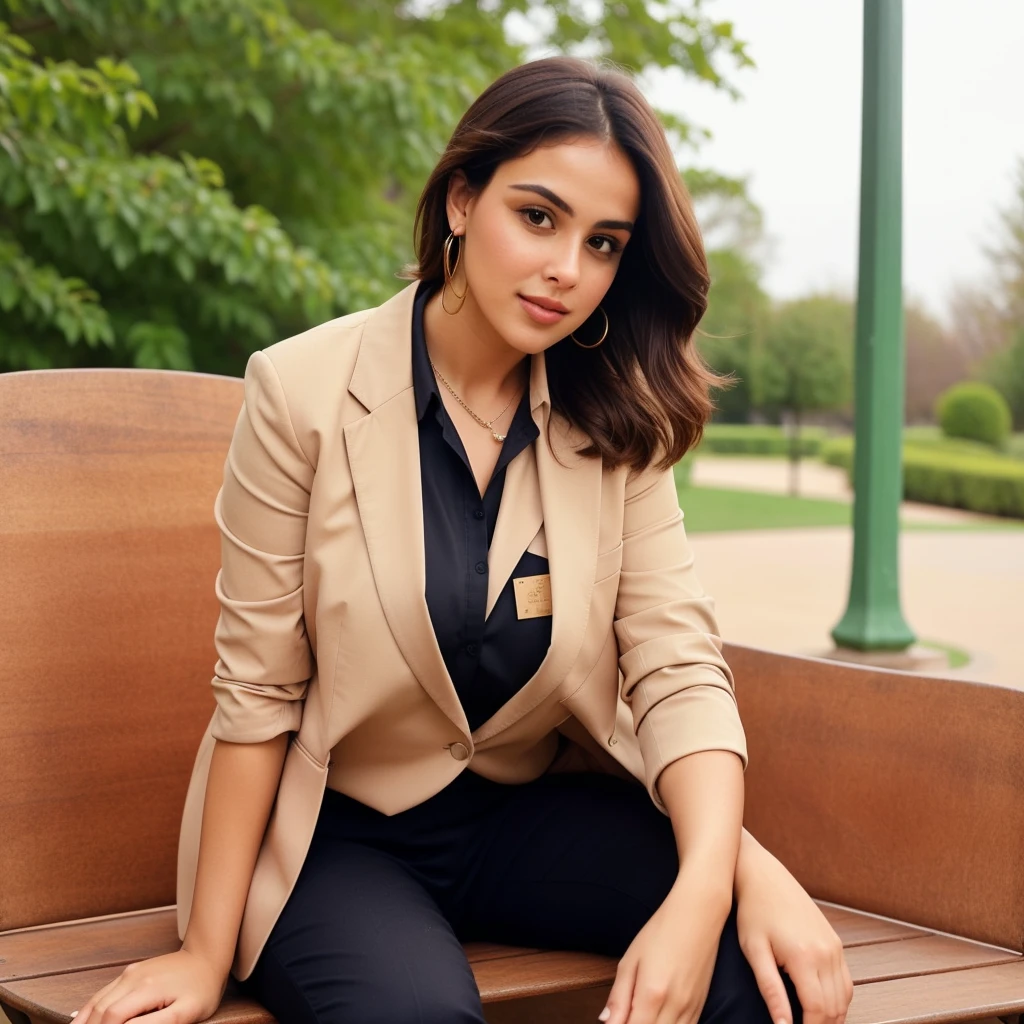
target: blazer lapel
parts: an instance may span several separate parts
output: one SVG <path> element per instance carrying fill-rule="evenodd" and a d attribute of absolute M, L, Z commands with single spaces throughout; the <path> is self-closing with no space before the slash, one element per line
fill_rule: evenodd
<path fill-rule="evenodd" d="M 393 635 L 412 673 L 441 710 L 464 735 L 470 735 L 469 725 L 436 640 L 425 598 L 424 530 L 418 435 L 411 367 L 411 324 L 415 285 L 409 286 L 373 312 L 367 321 L 349 388 L 369 413 L 343 428 L 358 509 L 380 602 Z"/>
<path fill-rule="evenodd" d="M 533 445 L 530 445 L 508 464 L 497 520 L 488 555 L 489 578 L 485 617 L 489 616 L 497 599 L 527 547 L 536 535 L 543 522 L 543 513 Z"/>
<path fill-rule="evenodd" d="M 553 613 L 551 645 L 533 678 L 472 735 L 479 745 L 510 726 L 546 699 L 564 679 L 579 655 L 586 627 L 598 549 L 601 505 L 602 464 L 599 458 L 582 459 L 574 453 L 587 439 L 559 416 L 553 416 L 550 447 L 547 441 L 547 422 L 550 406 L 544 403 L 535 414 L 541 432 L 534 445 L 542 517 L 547 542 Z M 520 497 L 512 488 L 503 493 L 499 522 L 509 502 L 509 516 L 517 513 Z M 523 535 L 531 531 L 519 551 L 518 558 L 541 524 L 530 522 Z M 543 376 L 543 356 L 534 357 L 535 377 L 538 363 Z"/>

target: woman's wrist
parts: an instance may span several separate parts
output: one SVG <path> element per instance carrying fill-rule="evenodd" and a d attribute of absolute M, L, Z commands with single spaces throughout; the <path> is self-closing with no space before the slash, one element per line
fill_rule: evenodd
<path fill-rule="evenodd" d="M 682 864 L 665 903 L 684 903 L 691 914 L 695 907 L 701 912 L 721 925 L 725 922 L 733 904 L 733 875 L 721 871 L 720 866 L 700 864 L 692 860 Z"/>

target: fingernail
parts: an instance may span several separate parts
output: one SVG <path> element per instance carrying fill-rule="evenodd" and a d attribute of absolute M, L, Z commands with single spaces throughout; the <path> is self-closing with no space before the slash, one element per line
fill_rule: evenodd
<path fill-rule="evenodd" d="M 605 1007 L 599 1015 L 598 1020 L 603 1022 L 608 1020 L 611 1016 L 611 1012 L 609 1008 Z"/>
<path fill-rule="evenodd" d="M 73 1018 L 77 1016 L 79 1011 L 77 1010 L 76 1010 L 72 1012 L 70 1016 Z"/>

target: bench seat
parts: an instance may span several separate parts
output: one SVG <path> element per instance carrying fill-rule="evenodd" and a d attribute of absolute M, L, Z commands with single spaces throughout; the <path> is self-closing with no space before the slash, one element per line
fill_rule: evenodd
<path fill-rule="evenodd" d="M 1024 957 L 1012 951 L 947 935 L 822 902 L 821 908 L 841 937 L 856 989 L 847 1024 L 929 1024 L 1021 1012 Z M 178 949 L 174 908 L 161 908 L 71 923 L 27 928 L 0 934 L 0 1002 L 15 1012 L 11 1024 L 24 1024 L 18 1013 L 34 1024 L 68 1022 L 70 1014 L 129 963 Z M 588 954 L 552 952 L 473 942 L 465 947 L 491 1022 L 524 1020 L 568 1023 L 595 1019 L 614 976 L 615 960 Z M 213 1021 L 219 1024 L 272 1024 L 273 1018 L 258 1004 L 240 994 L 233 980 Z"/>

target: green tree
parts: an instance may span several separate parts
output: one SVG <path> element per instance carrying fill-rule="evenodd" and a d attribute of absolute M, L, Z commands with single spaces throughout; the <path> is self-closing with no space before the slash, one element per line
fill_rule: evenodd
<path fill-rule="evenodd" d="M 419 189 L 461 112 L 488 81 L 524 58 L 508 27 L 516 16 L 537 21 L 537 44 L 551 51 L 585 48 L 637 69 L 673 65 L 727 90 L 719 65 L 750 63 L 730 23 L 709 19 L 697 1 L 620 0 L 581 5 L 575 0 L 473 0 L 387 4 L 369 0 L 12 0 L 0 0 L 0 369 L 73 365 L 137 365 L 239 373 L 250 351 L 336 314 L 383 300 L 399 286 L 393 272 L 410 258 L 411 214 Z M 686 121 L 668 117 L 667 126 L 680 143 L 699 134 Z"/>
<path fill-rule="evenodd" d="M 963 351 L 955 342 L 945 327 L 917 302 L 911 301 L 905 303 L 905 422 L 910 423 L 933 423 L 935 402 L 939 394 L 968 376 L 968 363 Z"/>
<path fill-rule="evenodd" d="M 760 271 L 756 264 L 737 249 L 720 249 L 707 252 L 711 281 L 708 310 L 699 327 L 698 346 L 707 361 L 718 373 L 731 376 L 734 382 L 731 387 L 716 391 L 716 421 L 742 423 L 748 422 L 753 403 L 754 384 L 752 380 L 757 363 L 756 351 L 770 312 L 770 301 L 760 285 Z"/>
<path fill-rule="evenodd" d="M 795 494 L 799 492 L 800 428 L 809 413 L 840 410 L 851 400 L 854 335 L 853 307 L 848 300 L 834 296 L 820 295 L 784 303 L 775 310 L 766 329 L 763 343 L 758 350 L 755 376 L 755 398 L 757 405 L 765 410 L 785 414 L 790 424 L 790 491 Z"/>
<path fill-rule="evenodd" d="M 1009 346 L 995 353 L 986 360 L 981 368 L 980 374 L 983 379 L 1001 393 L 1011 411 L 1014 428 L 1018 430 L 1024 430 L 1024 326 L 1016 334 Z"/>

